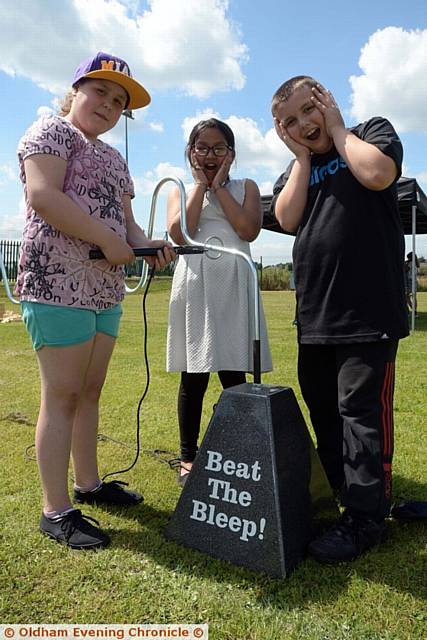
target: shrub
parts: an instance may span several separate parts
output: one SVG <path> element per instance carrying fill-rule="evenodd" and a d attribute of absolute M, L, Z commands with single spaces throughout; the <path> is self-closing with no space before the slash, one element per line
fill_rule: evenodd
<path fill-rule="evenodd" d="M 270 267 L 265 267 L 259 277 L 261 290 L 267 291 L 290 290 L 290 271 L 286 268 L 274 266 L 268 266 Z"/>

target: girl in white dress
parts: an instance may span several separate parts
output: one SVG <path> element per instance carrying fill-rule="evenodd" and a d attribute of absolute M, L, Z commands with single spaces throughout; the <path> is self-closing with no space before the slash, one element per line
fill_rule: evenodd
<path fill-rule="evenodd" d="M 183 487 L 196 455 L 203 401 L 211 372 L 217 372 L 223 388 L 234 386 L 246 382 L 245 372 L 253 372 L 254 309 L 252 276 L 245 259 L 225 253 L 212 260 L 207 254 L 180 256 L 174 274 L 170 304 L 167 349 L 167 371 L 181 371 L 181 380 L 178 397 L 178 415 L 181 445 L 181 461 L 178 482 Z M 261 228 L 262 214 L 259 188 L 251 179 L 229 180 L 229 169 L 235 157 L 235 144 L 233 132 L 226 123 L 213 118 L 198 123 L 191 132 L 186 149 L 195 184 L 187 191 L 187 226 L 190 237 L 199 242 L 207 242 L 235 248 L 250 255 L 249 243 L 257 238 Z M 174 243 L 185 244 L 181 229 L 180 197 L 178 188 L 174 187 L 168 198 L 168 231 Z M 261 371 L 270 371 L 272 367 L 263 311 L 260 303 Z"/>

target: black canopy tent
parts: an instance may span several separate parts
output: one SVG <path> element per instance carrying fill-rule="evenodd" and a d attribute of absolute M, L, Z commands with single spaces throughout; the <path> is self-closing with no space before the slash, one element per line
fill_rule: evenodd
<path fill-rule="evenodd" d="M 397 186 L 399 210 L 403 225 L 405 235 L 427 234 L 427 197 L 415 179 L 403 177 L 399 179 Z"/>
<path fill-rule="evenodd" d="M 397 185 L 398 205 L 403 227 L 404 235 L 412 235 L 412 272 L 415 274 L 416 234 L 427 234 L 427 197 L 414 178 L 401 177 L 398 181 Z M 262 228 L 281 233 L 286 233 L 281 228 L 271 210 L 271 205 L 272 195 L 262 196 L 263 220 Z M 415 324 L 415 309 L 413 307 L 411 327 L 413 331 Z M 416 282 L 414 278 L 412 285 L 414 298 L 416 289 Z"/>
<path fill-rule="evenodd" d="M 412 235 L 412 274 L 416 274 L 416 234 L 427 234 L 427 197 L 414 179 L 402 177 L 398 182 L 398 199 L 399 209 L 403 224 L 405 234 Z M 411 312 L 411 330 L 415 330 L 415 305 L 413 302 Z M 416 291 L 416 277 L 412 278 L 412 300 L 415 301 Z"/>

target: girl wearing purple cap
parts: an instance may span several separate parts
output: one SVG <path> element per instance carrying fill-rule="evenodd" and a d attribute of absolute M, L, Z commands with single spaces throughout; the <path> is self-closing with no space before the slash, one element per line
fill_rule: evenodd
<path fill-rule="evenodd" d="M 68 492 L 67 479 L 70 453 L 74 468 L 74 500 L 79 503 L 98 503 L 131 507 L 141 502 L 142 496 L 124 489 L 119 482 L 100 482 L 97 464 L 97 436 L 99 399 L 118 332 L 124 291 L 124 265 L 134 261 L 133 247 L 158 246 L 157 257 L 147 260 L 151 266 L 162 268 L 175 257 L 169 243 L 149 240 L 134 220 L 131 204 L 134 188 L 126 163 L 118 152 L 98 137 L 114 127 L 125 109 L 145 106 L 151 100 L 146 90 L 130 76 L 129 68 L 121 59 L 99 52 L 95 57 L 79 66 L 70 92 L 59 115 L 44 116 L 31 126 L 19 143 L 18 154 L 27 210 L 16 291 L 21 301 L 24 321 L 37 354 L 41 379 L 41 403 L 36 432 L 36 450 L 44 497 L 44 506 L 40 524 L 40 531 L 57 541 L 77 549 L 103 547 L 109 543 L 109 537 L 77 509 L 73 508 Z M 99 246 L 107 259 L 89 260 L 89 250 Z"/>

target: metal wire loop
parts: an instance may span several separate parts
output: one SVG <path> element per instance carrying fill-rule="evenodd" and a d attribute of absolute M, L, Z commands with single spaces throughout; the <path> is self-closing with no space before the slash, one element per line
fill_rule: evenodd
<path fill-rule="evenodd" d="M 215 260 L 221 257 L 222 253 L 220 248 L 216 251 L 212 247 L 205 250 L 205 255 L 210 259 Z M 215 244 L 220 247 L 224 247 L 224 243 L 220 237 L 213 235 L 207 238 L 204 244 L 205 248 L 211 243 L 209 242 L 213 240 L 218 241 Z"/>

